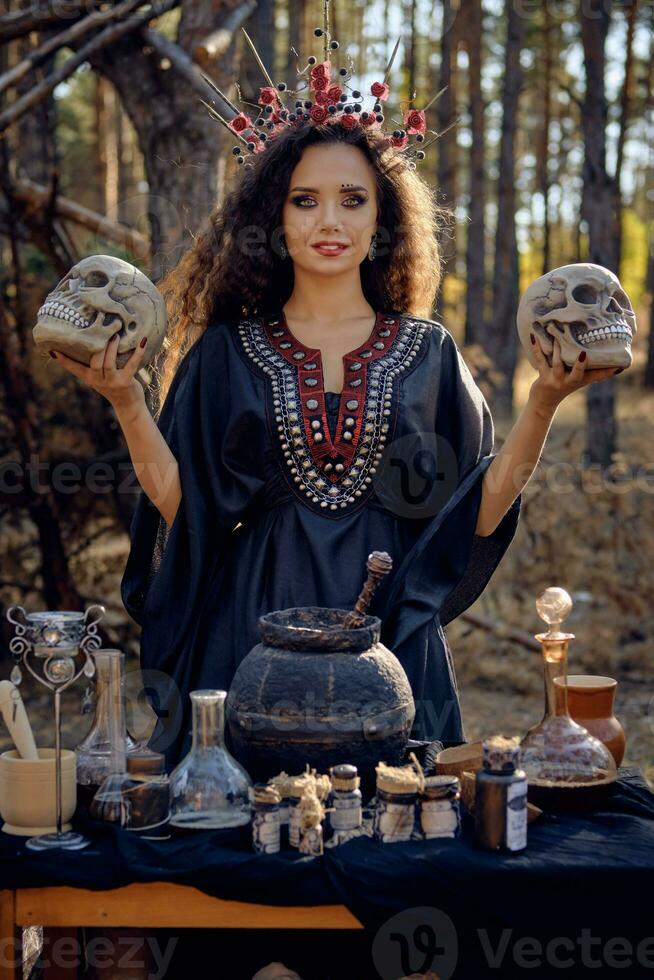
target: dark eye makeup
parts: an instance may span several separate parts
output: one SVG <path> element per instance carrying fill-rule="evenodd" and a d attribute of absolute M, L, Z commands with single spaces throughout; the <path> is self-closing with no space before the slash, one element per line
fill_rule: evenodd
<path fill-rule="evenodd" d="M 354 199 L 359 203 L 351 207 L 357 207 L 364 203 L 368 200 L 367 196 L 359 194 L 353 194 L 343 199 L 346 201 Z M 313 199 L 308 195 L 304 194 L 291 197 L 291 203 L 299 207 L 302 207 L 301 202 Z"/>

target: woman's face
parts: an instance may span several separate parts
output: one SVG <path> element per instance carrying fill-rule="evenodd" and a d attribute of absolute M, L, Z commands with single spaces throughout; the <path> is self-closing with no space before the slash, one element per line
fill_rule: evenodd
<path fill-rule="evenodd" d="M 366 256 L 377 225 L 378 210 L 373 170 L 363 154 L 355 147 L 343 143 L 308 147 L 292 173 L 282 215 L 284 236 L 290 257 L 296 266 L 314 274 L 342 273 L 359 266 Z M 341 243 L 343 248 L 322 253 L 315 246 L 321 242 Z"/>

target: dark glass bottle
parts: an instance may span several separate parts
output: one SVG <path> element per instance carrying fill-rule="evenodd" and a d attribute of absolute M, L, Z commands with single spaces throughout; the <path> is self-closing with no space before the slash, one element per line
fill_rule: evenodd
<path fill-rule="evenodd" d="M 483 741 L 483 769 L 476 773 L 475 804 L 475 845 L 482 849 L 514 852 L 522 850 L 527 846 L 527 778 L 525 772 L 519 768 L 520 752 L 519 739 L 494 736 Z"/>

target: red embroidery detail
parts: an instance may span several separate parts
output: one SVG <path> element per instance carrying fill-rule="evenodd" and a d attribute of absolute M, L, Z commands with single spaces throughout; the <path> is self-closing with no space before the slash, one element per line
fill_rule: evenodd
<path fill-rule="evenodd" d="M 386 354 L 394 344 L 400 325 L 400 318 L 377 312 L 373 330 L 363 345 L 343 356 L 344 381 L 341 393 L 335 433 L 332 441 L 327 418 L 321 350 L 307 347 L 294 337 L 289 328 L 282 311 L 278 317 L 261 320 L 270 345 L 297 370 L 300 399 L 299 413 L 302 418 L 306 438 L 314 463 L 333 484 L 342 479 L 358 454 L 361 436 L 364 431 L 368 372 L 369 365 Z M 332 462 L 333 469 L 324 474 L 324 466 Z M 357 402 L 356 408 L 348 408 L 347 403 Z M 345 425 L 348 419 L 354 419 L 354 425 Z M 345 438 L 346 433 L 352 433 L 352 439 Z M 320 422 L 319 427 L 313 427 L 312 422 Z M 336 471 L 336 465 L 342 465 L 342 470 Z"/>

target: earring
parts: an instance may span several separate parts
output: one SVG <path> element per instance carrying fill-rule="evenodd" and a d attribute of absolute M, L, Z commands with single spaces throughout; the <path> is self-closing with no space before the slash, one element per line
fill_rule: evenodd
<path fill-rule="evenodd" d="M 375 232 L 372 237 L 369 249 L 368 256 L 369 260 L 372 261 L 374 260 L 376 255 L 377 235 Z"/>
<path fill-rule="evenodd" d="M 286 259 L 288 256 L 288 252 L 285 244 L 282 238 L 280 238 L 280 255 L 282 259 Z"/>

